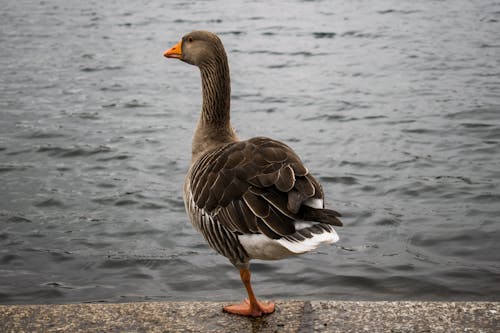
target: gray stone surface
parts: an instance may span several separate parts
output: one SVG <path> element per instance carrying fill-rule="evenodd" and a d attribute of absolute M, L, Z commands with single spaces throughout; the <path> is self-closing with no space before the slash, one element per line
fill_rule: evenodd
<path fill-rule="evenodd" d="M 158 302 L 102 304 L 24 305 L 0 306 L 0 332 L 298 332 L 303 333 L 312 332 L 500 332 L 500 303 L 490 302 L 393 302 L 293 301 L 278 301 L 276 313 L 260 318 L 245 318 L 228 314 L 222 312 L 222 306 L 228 303 L 210 302 Z"/>
<path fill-rule="evenodd" d="M 356 302 L 316 301 L 311 303 L 314 320 L 314 331 L 321 332 L 446 332 L 500 332 L 500 303 L 474 302 Z"/>

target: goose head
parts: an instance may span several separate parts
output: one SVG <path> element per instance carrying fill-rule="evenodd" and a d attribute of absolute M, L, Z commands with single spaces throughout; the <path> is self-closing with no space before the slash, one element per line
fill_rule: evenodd
<path fill-rule="evenodd" d="M 164 57 L 178 59 L 195 66 L 202 67 L 206 63 L 222 55 L 225 56 L 225 51 L 219 38 L 213 33 L 206 31 L 192 31 L 182 37 L 180 41 L 164 53 Z"/>

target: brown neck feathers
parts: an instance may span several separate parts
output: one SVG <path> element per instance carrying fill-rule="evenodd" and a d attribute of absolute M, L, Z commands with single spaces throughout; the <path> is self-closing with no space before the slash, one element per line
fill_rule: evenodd
<path fill-rule="evenodd" d="M 200 67 L 202 83 L 203 102 L 202 111 L 193 140 L 192 149 L 193 161 L 197 159 L 202 153 L 227 143 L 236 141 L 237 137 L 232 128 L 230 122 L 230 79 L 229 68 L 226 55 L 222 45 L 213 56 L 205 61 Z"/>
<path fill-rule="evenodd" d="M 229 123 L 230 115 L 230 82 L 229 69 L 226 56 L 224 52 L 223 52 L 212 59 L 207 60 L 200 69 L 201 73 L 202 83 L 203 102 L 201 118 L 208 123 L 215 123 L 219 125 L 225 125 Z"/>

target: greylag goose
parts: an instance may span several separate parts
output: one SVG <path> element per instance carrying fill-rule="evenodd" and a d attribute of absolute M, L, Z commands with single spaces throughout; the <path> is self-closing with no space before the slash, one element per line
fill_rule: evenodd
<path fill-rule="evenodd" d="M 239 140 L 230 123 L 230 78 L 227 58 L 222 42 L 215 34 L 204 31 L 194 31 L 183 36 L 179 42 L 164 53 L 164 57 L 179 59 L 200 68 L 203 99 L 202 109 L 192 142 L 192 160 L 184 185 L 184 204 L 192 224 L 204 237 L 211 247 L 228 258 L 238 270 L 249 297 L 243 303 L 227 306 L 222 309 L 230 313 L 255 317 L 274 312 L 275 304 L 257 301 L 251 286 L 249 264 L 250 259 L 274 260 L 306 252 L 314 249 L 322 243 L 333 243 L 339 239 L 333 226 L 341 226 L 340 213 L 324 208 L 324 194 L 321 186 L 290 147 L 281 142 L 265 137 L 257 137 L 246 140 Z"/>

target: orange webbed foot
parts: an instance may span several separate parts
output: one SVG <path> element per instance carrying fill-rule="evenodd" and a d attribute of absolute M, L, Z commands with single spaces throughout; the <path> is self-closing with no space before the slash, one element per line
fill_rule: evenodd
<path fill-rule="evenodd" d="M 273 313 L 275 310 L 275 303 L 265 303 L 257 301 L 253 306 L 247 298 L 243 303 L 231 305 L 224 307 L 223 310 L 228 313 L 246 316 L 257 317 L 264 316 L 262 315 Z"/>

